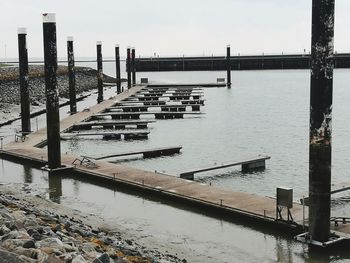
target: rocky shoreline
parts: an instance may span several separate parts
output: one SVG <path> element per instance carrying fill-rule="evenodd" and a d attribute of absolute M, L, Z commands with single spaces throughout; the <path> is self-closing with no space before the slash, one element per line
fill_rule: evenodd
<path fill-rule="evenodd" d="M 131 238 L 125 237 L 123 233 L 110 229 L 105 225 L 101 224 L 101 220 L 95 216 L 89 216 L 78 213 L 47 200 L 32 194 L 29 184 L 9 184 L 0 186 L 0 262 L 15 263 L 30 262 L 50 262 L 59 263 L 63 262 L 80 263 L 86 262 L 101 263 L 125 263 L 129 262 L 136 263 L 142 263 L 157 262 L 161 263 L 170 262 L 183 263 L 187 261 L 170 254 L 164 254 L 156 250 L 148 249 Z"/>
<path fill-rule="evenodd" d="M 18 118 L 20 113 L 20 91 L 18 67 L 0 67 L 0 112 L 4 113 L 0 115 L 0 123 L 5 123 L 9 121 Z M 29 68 L 29 87 L 31 107 L 31 113 L 45 108 L 45 90 L 44 67 L 41 65 L 31 65 Z M 95 69 L 84 67 L 76 67 L 76 88 L 77 96 L 97 88 L 97 77 L 96 79 L 97 72 Z M 61 102 L 65 101 L 69 98 L 68 85 L 69 87 L 68 72 L 68 68 L 65 66 L 58 66 L 57 75 L 57 79 L 59 95 Z M 105 82 L 115 82 L 115 78 L 104 75 L 102 80 Z"/>

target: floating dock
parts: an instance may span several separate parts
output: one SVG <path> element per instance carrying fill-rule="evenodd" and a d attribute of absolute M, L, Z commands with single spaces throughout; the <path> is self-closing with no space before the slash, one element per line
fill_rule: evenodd
<path fill-rule="evenodd" d="M 82 161 L 86 157 L 75 156 L 68 154 L 62 154 L 62 164 L 84 178 L 91 177 L 95 179 L 128 187 L 137 189 L 144 192 L 184 203 L 197 209 L 200 208 L 204 211 L 214 211 L 216 216 L 221 215 L 227 215 L 232 218 L 243 218 L 245 222 L 250 221 L 260 224 L 264 224 L 279 228 L 279 227 L 300 233 L 304 232 L 303 225 L 304 220 L 303 215 L 307 215 L 307 207 L 294 203 L 291 212 L 295 221 L 287 221 L 287 210 L 281 213 L 284 219 L 276 219 L 276 200 L 273 198 L 256 195 L 213 186 L 160 173 L 146 171 L 100 160 L 94 160 L 87 162 Z M 30 134 L 29 134 L 24 141 L 13 142 L 5 145 L 0 154 L 4 158 L 17 159 L 43 165 L 47 164 L 47 153 L 46 149 L 37 147 L 46 142 L 46 128 Z M 76 124 L 92 118 L 92 116 L 100 113 L 143 88 L 143 86 L 135 86 L 129 90 L 92 107 L 87 111 L 79 112 L 62 120 L 60 127 L 62 132 L 68 131 Z M 340 232 L 346 233 L 350 233 L 350 226 L 343 224 L 339 224 L 333 228 Z M 305 213 L 302 212 L 304 207 Z"/>

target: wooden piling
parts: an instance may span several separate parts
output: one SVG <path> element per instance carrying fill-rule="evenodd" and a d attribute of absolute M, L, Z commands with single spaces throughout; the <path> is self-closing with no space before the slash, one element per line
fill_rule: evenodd
<path fill-rule="evenodd" d="M 57 53 L 56 30 L 56 19 L 54 13 L 43 14 L 43 28 L 44 50 L 45 78 L 46 105 L 47 115 L 47 138 L 48 160 L 48 167 L 51 169 L 55 169 L 61 167 L 61 156 L 60 133 L 59 103 L 57 81 Z"/>
<path fill-rule="evenodd" d="M 333 73 L 333 54 L 334 48 L 333 44 L 334 30 L 334 16 L 335 0 L 312 0 L 312 35 L 311 58 L 311 78 L 310 101 L 310 128 L 309 161 L 309 229 L 310 239 L 315 241 L 324 242 L 328 240 L 330 235 L 330 209 L 331 175 L 331 143 L 332 131 L 331 127 L 332 115 Z"/>
<path fill-rule="evenodd" d="M 98 95 L 97 102 L 100 103 L 103 101 L 103 75 L 102 56 L 102 43 L 101 41 L 97 41 L 97 70 L 98 90 Z"/>
<path fill-rule="evenodd" d="M 135 56 L 136 56 L 135 52 L 135 48 L 132 48 L 131 55 L 131 60 L 132 76 L 132 84 L 135 85 L 136 85 L 136 71 Z"/>
<path fill-rule="evenodd" d="M 226 57 L 227 69 L 227 87 L 230 88 L 231 88 L 231 60 L 230 49 L 230 45 L 227 45 L 227 53 Z"/>
<path fill-rule="evenodd" d="M 130 47 L 128 47 L 127 50 L 126 68 L 127 72 L 127 81 L 128 89 L 132 88 L 131 87 L 131 60 Z"/>
<path fill-rule="evenodd" d="M 26 40 L 27 32 L 26 28 L 18 28 L 18 41 L 19 63 L 19 71 L 20 89 L 21 111 L 21 129 L 23 133 L 31 132 L 30 113 L 30 107 L 29 92 L 28 85 L 29 87 L 28 70 L 28 61 L 27 42 Z"/>
<path fill-rule="evenodd" d="M 73 114 L 77 112 L 76 93 L 76 88 L 75 69 L 74 51 L 73 46 L 73 37 L 69 36 L 71 37 L 67 37 L 67 49 L 68 67 L 69 87 L 70 108 L 70 113 Z"/>
<path fill-rule="evenodd" d="M 117 94 L 121 93 L 121 80 L 120 63 L 120 54 L 119 45 L 115 45 L 115 53 L 116 69 L 116 80 L 117 90 Z"/>

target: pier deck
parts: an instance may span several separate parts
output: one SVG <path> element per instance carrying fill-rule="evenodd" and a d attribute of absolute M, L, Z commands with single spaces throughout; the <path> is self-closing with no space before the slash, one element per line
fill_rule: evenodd
<path fill-rule="evenodd" d="M 151 172 L 129 167 L 123 165 L 111 163 L 101 160 L 96 160 L 94 166 L 73 162 L 78 158 L 83 158 L 67 154 L 62 154 L 62 164 L 69 167 L 83 177 L 90 177 L 129 187 L 140 189 L 140 190 L 174 200 L 183 202 L 195 207 L 210 211 L 215 211 L 216 215 L 226 214 L 236 218 L 239 217 L 260 223 L 282 227 L 300 232 L 302 227 L 303 217 L 303 206 L 295 203 L 291 210 L 294 220 L 294 224 L 283 220 L 276 220 L 276 201 L 275 199 L 213 186 L 168 175 L 155 172 Z M 42 129 L 28 135 L 26 141 L 13 142 L 5 145 L 3 149 L 0 151 L 0 155 L 5 158 L 25 160 L 42 165 L 45 165 L 47 161 L 47 153 L 46 149 L 36 147 L 46 140 L 46 129 Z M 70 129 L 76 124 L 84 121 L 112 106 L 119 101 L 135 93 L 143 87 L 138 86 L 92 107 L 87 111 L 80 112 L 70 116 L 61 121 L 60 131 L 63 132 Z M 337 228 L 337 230 L 345 232 L 350 231 L 349 227 Z M 286 212 L 283 216 L 287 218 Z"/>
<path fill-rule="evenodd" d="M 110 158 L 128 156 L 133 155 L 137 155 L 142 154 L 143 156 L 143 158 L 148 158 L 161 156 L 168 155 L 172 155 L 176 153 L 180 153 L 180 151 L 182 148 L 182 146 L 177 146 L 173 147 L 165 147 L 152 149 L 142 150 L 130 152 L 119 153 L 105 156 L 92 158 L 96 160 L 101 160 Z"/>

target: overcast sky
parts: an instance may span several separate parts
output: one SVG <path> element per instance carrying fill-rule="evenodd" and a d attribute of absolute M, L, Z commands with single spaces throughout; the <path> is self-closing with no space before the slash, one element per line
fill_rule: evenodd
<path fill-rule="evenodd" d="M 66 36 L 74 36 L 76 57 L 94 57 L 96 52 L 95 44 L 99 40 L 103 42 L 103 56 L 113 56 L 115 43 L 120 44 L 123 54 L 128 45 L 135 46 L 138 55 L 149 56 L 155 52 L 161 56 L 172 55 L 199 55 L 224 54 L 226 44 L 231 44 L 231 52 L 235 54 L 280 53 L 301 52 L 305 49 L 310 51 L 311 17 L 311 6 L 312 0 L 102 0 L 98 1 L 90 0 L 0 0 L 1 19 L 0 28 L 0 57 L 5 57 L 5 48 L 7 57 L 17 57 L 17 27 L 26 27 L 28 31 L 28 48 L 30 57 L 42 57 L 42 12 L 56 12 L 57 21 L 58 55 L 62 57 L 66 56 Z M 350 0 L 336 0 L 336 14 L 335 49 L 339 52 L 345 52 L 350 51 Z"/>

